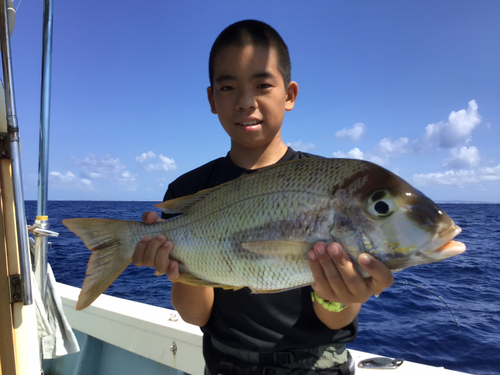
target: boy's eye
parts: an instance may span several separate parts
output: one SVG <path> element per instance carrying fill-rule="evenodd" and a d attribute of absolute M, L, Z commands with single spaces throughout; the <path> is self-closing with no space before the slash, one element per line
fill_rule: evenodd
<path fill-rule="evenodd" d="M 233 87 L 229 86 L 222 86 L 220 89 L 220 91 L 229 91 L 234 89 Z"/>
<path fill-rule="evenodd" d="M 259 84 L 257 87 L 257 88 L 262 89 L 266 89 L 272 87 L 272 85 L 267 83 L 262 83 L 264 84 Z"/>

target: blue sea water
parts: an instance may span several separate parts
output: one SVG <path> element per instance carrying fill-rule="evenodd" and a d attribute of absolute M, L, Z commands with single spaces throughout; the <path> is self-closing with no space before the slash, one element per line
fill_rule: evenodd
<path fill-rule="evenodd" d="M 467 251 L 460 255 L 438 263 L 418 266 L 394 274 L 396 282 L 418 285 L 419 287 L 395 284 L 381 294 L 379 298 L 373 297 L 363 306 L 359 318 L 360 326 L 358 338 L 348 347 L 364 351 L 474 374 L 500 374 L 500 242 L 500 204 L 440 204 L 441 208 L 448 213 L 463 230 L 456 240 L 466 243 Z M 91 217 L 139 220 L 143 211 L 151 211 L 155 202 L 49 201 L 48 206 L 51 229 L 60 233 L 60 237 L 51 239 L 52 245 L 49 251 L 49 260 L 57 281 L 77 287 L 82 285 L 90 253 L 79 239 L 62 225 L 61 219 L 76 217 Z M 170 283 L 166 277 L 153 277 L 153 269 L 130 266 L 111 286 L 106 294 L 163 307 L 171 308 L 170 298 Z M 26 205 L 28 224 L 33 224 L 36 214 L 36 202 L 27 200 Z"/>

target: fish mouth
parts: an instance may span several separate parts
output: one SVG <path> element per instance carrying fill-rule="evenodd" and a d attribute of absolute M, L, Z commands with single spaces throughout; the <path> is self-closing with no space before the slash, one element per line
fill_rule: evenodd
<path fill-rule="evenodd" d="M 423 253 L 434 258 L 438 258 L 443 259 L 459 254 L 465 251 L 467 249 L 463 243 L 452 240 L 463 230 L 457 225 L 452 225 L 452 226 L 442 231 L 437 234 L 436 238 L 429 240 L 424 246 Z"/>
<path fill-rule="evenodd" d="M 435 250 L 434 249 L 434 253 L 440 253 L 444 255 L 449 255 L 445 257 L 447 257 L 459 254 L 463 252 L 466 248 L 464 244 L 460 242 L 452 240 Z"/>
<path fill-rule="evenodd" d="M 425 243 L 421 246 L 417 248 L 413 256 L 409 257 L 394 258 L 385 263 L 388 268 L 394 271 L 421 264 L 432 263 L 440 261 L 454 256 L 460 254 L 466 250 L 466 247 L 463 243 L 453 240 L 461 231 L 460 227 L 454 224 L 439 232 L 434 235 Z"/>

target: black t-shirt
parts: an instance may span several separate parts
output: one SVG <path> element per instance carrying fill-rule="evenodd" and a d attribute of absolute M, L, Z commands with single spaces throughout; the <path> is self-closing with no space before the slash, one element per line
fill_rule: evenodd
<path fill-rule="evenodd" d="M 207 362 L 212 361 L 217 354 L 211 347 L 210 336 L 229 346 L 262 352 L 268 352 L 319 346 L 331 343 L 345 343 L 354 341 L 357 333 L 357 318 L 350 324 L 339 330 L 330 330 L 318 319 L 313 309 L 311 298 L 311 290 L 310 286 L 277 293 L 263 294 L 252 294 L 248 288 L 235 291 L 214 288 L 214 304 L 210 319 L 206 325 L 201 328 L 204 333 L 204 354 Z M 180 177 L 170 184 L 164 198 L 166 200 L 196 193 L 198 191 L 216 186 L 253 172 L 235 165 L 228 156 L 214 160 Z M 299 159 L 320 157 L 315 155 L 295 151 L 290 148 L 278 163 Z M 163 214 L 164 218 L 170 217 Z"/>

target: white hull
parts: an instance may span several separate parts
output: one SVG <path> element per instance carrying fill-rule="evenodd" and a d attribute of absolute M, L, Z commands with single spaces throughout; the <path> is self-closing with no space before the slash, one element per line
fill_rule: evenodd
<path fill-rule="evenodd" d="M 96 375 L 103 374 L 109 375 L 146 374 L 150 375 L 161 374 L 179 374 L 183 372 L 196 375 L 203 375 L 204 363 L 202 352 L 202 334 L 199 328 L 182 321 L 175 311 L 105 295 L 100 296 L 90 307 L 82 311 L 74 310 L 80 289 L 62 284 L 57 284 L 63 303 L 66 317 L 75 331 L 81 347 L 81 352 L 44 363 L 46 374 L 50 369 L 56 373 L 79 375 L 88 374 Z M 405 361 L 397 370 L 376 370 L 377 374 L 387 373 L 392 374 L 437 374 L 441 375 L 465 373 Z M 373 357 L 377 355 L 349 349 L 357 364 L 362 359 Z M 374 374 L 374 370 L 356 368 L 356 374 Z M 175 346 L 176 352 L 172 350 Z"/>

